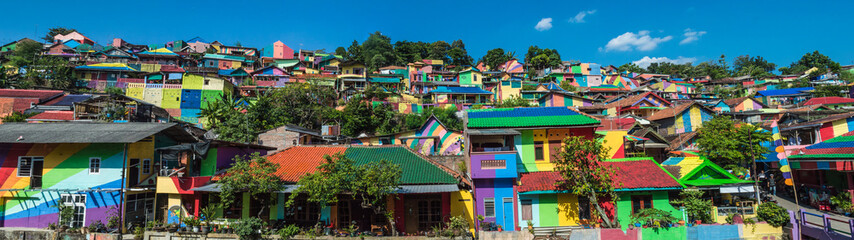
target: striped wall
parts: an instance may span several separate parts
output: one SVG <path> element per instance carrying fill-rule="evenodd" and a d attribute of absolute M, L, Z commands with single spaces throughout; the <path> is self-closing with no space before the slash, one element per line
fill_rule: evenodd
<path fill-rule="evenodd" d="M 174 117 L 187 122 L 200 124 L 204 123 L 199 118 L 198 113 L 207 106 L 207 103 L 215 101 L 222 95 L 232 94 L 234 86 L 229 82 L 219 78 L 208 77 L 192 74 L 184 74 L 181 77 L 181 84 L 161 84 L 131 83 L 127 84 L 126 95 L 133 98 L 139 99 L 165 109 Z"/>
<path fill-rule="evenodd" d="M 30 191 L 0 191 L 0 201 L 3 211 L 2 227 L 32 227 L 41 228 L 58 221 L 58 209 L 54 207 L 58 202 L 62 194 L 81 194 L 86 196 L 84 224 L 88 225 L 91 221 L 99 220 L 106 223 L 108 218 L 108 210 L 112 207 L 119 207 L 121 194 L 117 189 L 121 188 L 124 148 L 124 144 L 104 144 L 71 143 L 67 144 L 0 144 L 0 158 L 3 162 L 0 166 L 0 181 L 3 189 L 26 189 Z M 43 157 L 43 169 L 42 190 L 29 190 L 31 177 L 18 177 L 18 159 L 23 156 L 36 156 Z M 128 145 L 128 158 L 154 159 L 154 143 L 150 139 Z M 100 173 L 89 173 L 90 158 L 100 158 Z M 150 176 L 140 173 L 140 180 Z"/>
<path fill-rule="evenodd" d="M 560 141 L 569 136 L 593 136 L 593 129 L 587 128 L 568 128 L 566 129 L 556 129 L 524 130 L 520 130 L 521 135 L 514 138 L 515 142 L 515 148 L 520 159 L 517 163 L 517 168 L 519 172 L 553 171 L 555 166 L 548 160 L 556 153 L 548 145 L 548 141 Z M 535 160 L 535 149 L 534 142 L 544 142 L 543 152 L 544 160 Z"/>
<path fill-rule="evenodd" d="M 422 127 L 415 131 L 405 132 L 387 136 L 371 137 L 360 138 L 352 140 L 350 144 L 359 145 L 383 145 L 380 139 L 389 139 L 388 144 L 393 145 L 404 145 L 409 147 L 424 155 L 458 155 L 462 154 L 462 142 L 463 137 L 462 133 L 447 129 L 435 117 L 431 117 Z M 420 138 L 404 139 L 408 137 L 425 137 L 428 136 L 434 136 L 437 138 Z"/>
<path fill-rule="evenodd" d="M 568 107 L 573 106 L 577 107 L 586 106 L 592 106 L 594 102 L 590 99 L 587 99 L 575 96 L 571 96 L 560 94 L 550 94 L 539 100 L 539 105 L 542 107 Z"/>
<path fill-rule="evenodd" d="M 535 227 L 573 226 L 580 225 L 579 216 L 579 211 L 578 198 L 576 195 L 567 193 L 547 193 L 543 194 L 519 194 L 518 210 L 517 214 L 522 217 L 521 201 L 526 200 L 531 200 L 532 204 L 532 217 L 531 221 Z M 527 227 L 527 220 L 522 220 L 521 217 L 517 224 L 521 227 Z"/>
<path fill-rule="evenodd" d="M 677 134 L 695 131 L 701 127 L 703 122 L 709 121 L 713 118 L 714 114 L 711 112 L 698 106 L 699 105 L 694 105 L 687 110 L 680 113 L 674 118 L 674 123 L 670 126 L 666 127 L 667 134 Z"/>
<path fill-rule="evenodd" d="M 854 117 L 850 117 L 846 119 L 841 119 L 830 122 L 825 123 L 819 128 L 820 137 L 822 141 L 831 139 L 832 138 L 840 136 L 843 134 L 854 131 Z"/>
<path fill-rule="evenodd" d="M 475 215 L 483 215 L 485 222 L 492 222 L 502 226 L 505 231 L 513 231 L 515 223 L 515 212 L 514 203 L 517 202 L 514 196 L 514 179 L 510 178 L 499 178 L 495 179 L 474 179 L 475 205 Z M 495 211 L 494 216 L 485 216 L 484 199 L 493 199 L 495 204 Z M 509 204 L 504 202 L 504 199 L 513 199 Z"/>
<path fill-rule="evenodd" d="M 740 112 L 747 111 L 758 110 L 763 108 L 761 104 L 750 98 L 746 98 L 746 99 L 731 109 L 734 112 Z"/>

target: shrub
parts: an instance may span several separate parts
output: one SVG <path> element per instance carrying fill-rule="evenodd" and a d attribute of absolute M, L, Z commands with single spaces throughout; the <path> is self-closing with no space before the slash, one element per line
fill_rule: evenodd
<path fill-rule="evenodd" d="M 690 220 L 699 220 L 708 223 L 712 221 L 710 212 L 713 205 L 711 200 L 703 200 L 702 197 L 704 193 L 701 191 L 695 191 L 683 190 L 679 195 L 683 198 L 674 202 L 674 203 L 683 205 Z"/>
<path fill-rule="evenodd" d="M 673 217 L 670 212 L 658 209 L 652 208 L 640 209 L 637 213 L 636 213 L 631 216 L 631 220 L 638 223 L 642 222 L 649 226 L 658 227 L 663 226 L 667 226 L 667 224 L 677 221 L 677 218 Z"/>
<path fill-rule="evenodd" d="M 300 233 L 301 229 L 295 225 L 294 224 L 290 224 L 285 226 L 281 229 L 279 229 L 278 234 L 282 240 L 286 240 L 291 238 L 291 237 L 295 236 Z"/>
<path fill-rule="evenodd" d="M 249 218 L 244 218 L 239 221 L 233 225 L 234 233 L 239 236 L 239 239 L 244 240 L 251 240 L 260 239 L 260 235 L 259 230 L 265 228 L 265 222 L 257 217 L 251 217 Z"/>
<path fill-rule="evenodd" d="M 757 212 L 757 216 L 760 221 L 764 221 L 768 223 L 774 227 L 780 227 L 786 224 L 790 219 L 788 212 L 784 208 L 780 206 L 775 203 L 770 202 L 766 202 L 759 205 Z"/>

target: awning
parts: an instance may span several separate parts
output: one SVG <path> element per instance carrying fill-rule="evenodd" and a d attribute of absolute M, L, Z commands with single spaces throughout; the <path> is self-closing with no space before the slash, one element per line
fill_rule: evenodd
<path fill-rule="evenodd" d="M 488 136 L 501 135 L 521 135 L 521 133 L 515 130 L 509 129 L 468 129 L 467 131 L 469 135 L 484 135 Z"/>
<path fill-rule="evenodd" d="M 750 193 L 755 192 L 754 187 L 753 185 L 749 185 L 745 184 L 746 185 L 741 185 L 721 186 L 720 189 L 720 193 Z"/>

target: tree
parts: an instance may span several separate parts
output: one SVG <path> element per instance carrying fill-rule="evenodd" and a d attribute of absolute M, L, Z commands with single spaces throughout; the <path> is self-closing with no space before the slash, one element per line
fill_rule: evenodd
<path fill-rule="evenodd" d="M 542 49 L 537 46 L 530 46 L 525 56 L 525 63 L 537 70 L 543 69 L 551 67 L 557 67 L 561 65 L 561 59 L 559 54 L 556 49 L 552 49 L 544 48 Z"/>
<path fill-rule="evenodd" d="M 448 52 L 448 55 L 451 61 L 450 64 L 456 66 L 455 70 L 461 70 L 463 66 L 467 66 L 472 65 L 473 59 L 472 57 L 468 55 L 465 45 L 462 40 L 457 40 L 453 41 Z"/>
<path fill-rule="evenodd" d="M 776 64 L 769 62 L 760 56 L 756 56 L 752 57 L 748 55 L 743 55 L 736 58 L 734 64 L 734 71 L 738 73 L 739 76 L 748 75 L 755 77 L 759 77 L 770 76 L 772 71 L 776 70 Z"/>
<path fill-rule="evenodd" d="M 430 44 L 421 41 L 417 42 L 412 42 L 404 40 L 395 42 L 394 47 L 396 53 L 399 59 L 400 60 L 396 63 L 400 65 L 405 65 L 413 62 L 420 61 L 425 58 L 428 58 L 429 54 Z"/>
<path fill-rule="evenodd" d="M 763 154 L 767 153 L 768 149 L 760 145 L 760 143 L 770 141 L 772 136 L 769 132 L 750 124 L 738 123 L 734 121 L 727 116 L 719 115 L 704 123 L 699 130 L 699 137 L 697 141 L 701 154 L 708 157 L 717 164 L 723 166 L 731 164 L 739 166 L 746 167 L 755 160 L 760 160 L 764 159 Z"/>
<path fill-rule="evenodd" d="M 321 208 L 332 205 L 337 203 L 339 195 L 349 192 L 351 184 L 358 179 L 356 167 L 352 159 L 346 158 L 342 153 L 338 153 L 331 156 L 327 155 L 323 156 L 325 162 L 318 166 L 316 172 L 305 175 L 299 179 L 297 183 L 298 187 L 291 194 L 286 204 L 287 207 L 291 207 L 299 195 L 303 194 L 307 197 L 306 202 L 317 204 Z M 320 213 L 318 213 L 318 219 L 320 219 Z"/>
<path fill-rule="evenodd" d="M 714 206 L 711 200 L 704 200 L 702 197 L 704 193 L 703 191 L 691 190 L 685 189 L 680 194 L 681 199 L 672 202 L 676 204 L 682 205 L 685 209 L 689 219 L 693 221 L 698 220 L 703 222 L 708 223 L 712 222 L 712 217 L 710 213 L 712 207 Z"/>
<path fill-rule="evenodd" d="M 642 68 L 633 63 L 627 63 L 618 67 L 617 70 L 620 72 L 639 73 L 644 73 L 645 71 L 646 70 Z"/>
<path fill-rule="evenodd" d="M 335 49 L 335 55 L 342 56 L 342 57 L 347 55 L 347 51 L 346 48 L 342 47 L 339 47 Z"/>
<path fill-rule="evenodd" d="M 13 51 L 11 56 L 9 56 L 10 62 L 13 66 L 18 67 L 23 67 L 28 66 L 37 61 L 43 50 L 43 44 L 33 41 L 23 41 L 18 43 Z"/>
<path fill-rule="evenodd" d="M 531 107 L 532 105 L 529 100 L 525 99 L 520 96 L 513 96 L 513 97 L 506 99 L 503 100 L 496 104 L 495 105 L 496 108 L 506 108 L 525 107 Z"/>
<path fill-rule="evenodd" d="M 240 41 L 236 41 L 234 44 L 234 46 L 238 47 L 242 47 L 242 43 Z"/>
<path fill-rule="evenodd" d="M 838 63 L 832 60 L 827 56 L 822 54 L 817 51 L 803 55 L 801 59 L 796 62 L 791 63 L 789 67 L 782 67 L 779 69 L 782 73 L 786 75 L 799 74 L 804 72 L 814 67 L 818 69 L 817 74 L 823 74 L 828 71 L 835 72 L 839 72 L 841 65 Z"/>
<path fill-rule="evenodd" d="M 348 60 L 355 60 L 359 61 L 363 58 L 362 57 L 361 45 L 359 45 L 358 41 L 354 40 L 351 45 L 347 48 L 347 55 L 345 55 L 345 59 Z"/>
<path fill-rule="evenodd" d="M 232 165 L 218 182 L 221 192 L 220 194 L 223 205 L 228 206 L 233 204 L 235 199 L 243 193 L 248 193 L 250 197 L 259 201 L 262 206 L 257 217 L 262 218 L 264 211 L 271 205 L 275 199 L 276 193 L 284 189 L 284 181 L 275 174 L 280 166 L 276 163 L 269 162 L 266 158 L 261 156 L 257 153 L 253 153 L 250 157 L 240 156 L 236 156 Z"/>
<path fill-rule="evenodd" d="M 780 227 L 785 225 L 789 222 L 790 218 L 788 213 L 786 209 L 772 202 L 763 202 L 757 209 L 757 217 L 759 221 L 764 221 L 768 223 L 774 227 Z"/>
<path fill-rule="evenodd" d="M 496 70 L 501 65 L 515 57 L 513 53 L 507 52 L 500 48 L 496 48 L 488 51 L 486 55 L 481 58 L 481 62 L 482 62 L 492 70 Z"/>
<path fill-rule="evenodd" d="M 362 199 L 362 206 L 372 208 L 375 214 L 384 214 L 391 226 L 393 236 L 397 236 L 394 218 L 392 213 L 388 208 L 387 204 L 389 196 L 393 195 L 398 189 L 401 182 L 402 171 L 399 165 L 390 163 L 384 159 L 377 162 L 371 162 L 367 164 L 359 166 L 357 169 L 359 173 L 357 181 L 353 182 L 352 190 Z"/>
<path fill-rule="evenodd" d="M 571 92 L 577 92 L 578 90 L 578 88 L 574 85 L 572 85 L 571 81 L 570 81 L 565 80 L 560 83 L 560 88 L 561 88 L 566 91 Z"/>
<path fill-rule="evenodd" d="M 455 131 L 462 131 L 462 121 L 457 116 L 457 111 L 456 107 L 450 106 L 449 107 L 443 108 L 437 107 L 425 108 L 421 114 L 408 114 L 404 116 L 404 126 L 402 130 L 406 131 L 420 128 L 427 120 L 431 115 L 434 116 L 448 128 Z"/>
<path fill-rule="evenodd" d="M 2 123 L 19 122 L 26 122 L 26 119 L 36 115 L 39 113 L 28 113 L 26 114 L 21 112 L 15 111 L 13 111 L 13 112 L 6 116 L 2 117 Z"/>
<path fill-rule="evenodd" d="M 394 63 L 398 61 L 389 37 L 383 35 L 378 31 L 369 35 L 368 39 L 363 42 L 361 46 L 361 61 L 372 70 L 376 70 L 380 67 L 383 67 L 390 63 Z"/>
<path fill-rule="evenodd" d="M 600 195 L 608 197 L 610 201 L 615 201 L 619 198 L 614 190 L 615 188 L 612 178 L 615 171 L 613 168 L 602 163 L 608 158 L 609 148 L 605 146 L 598 140 L 582 136 L 571 136 L 564 139 L 563 144 L 554 159 L 555 169 L 562 176 L 563 181 L 558 183 L 558 187 L 563 190 L 568 191 L 581 197 L 587 197 L 590 203 L 594 204 L 596 211 L 603 222 L 605 227 L 612 228 L 616 226 L 611 220 L 600 204 L 599 197 Z"/>
<path fill-rule="evenodd" d="M 448 51 L 450 50 L 451 46 L 451 45 L 444 41 L 439 41 L 433 42 L 430 46 L 428 57 L 428 59 L 442 60 L 446 63 L 450 62 L 450 60 L 448 56 Z"/>
<path fill-rule="evenodd" d="M 845 91 L 849 89 L 849 87 L 844 85 L 820 85 L 815 87 L 815 91 L 812 93 L 813 97 L 830 97 L 834 96 L 839 97 L 845 97 Z"/>
<path fill-rule="evenodd" d="M 28 81 L 30 85 L 59 89 L 71 89 L 74 85 L 73 67 L 64 58 L 52 56 L 45 56 L 38 59 L 27 67 L 27 71 L 24 77 L 24 81 Z"/>
<path fill-rule="evenodd" d="M 41 38 L 46 42 L 52 43 L 55 42 L 54 37 L 54 36 L 59 35 L 64 35 L 76 31 L 76 30 L 71 28 L 57 27 L 52 27 L 54 28 L 49 28 L 47 35 Z"/>

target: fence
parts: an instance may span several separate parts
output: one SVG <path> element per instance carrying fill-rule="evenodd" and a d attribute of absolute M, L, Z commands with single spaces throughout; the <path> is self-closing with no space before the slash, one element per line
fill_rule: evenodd
<path fill-rule="evenodd" d="M 799 240 L 803 237 L 807 237 L 817 239 L 827 239 L 831 240 L 836 239 L 850 239 L 854 238 L 854 219 L 841 219 L 837 217 L 833 217 L 827 214 L 821 214 L 811 213 L 800 209 L 797 214 L 792 211 L 788 211 L 790 215 L 790 221 L 794 227 L 793 226 L 792 235 L 795 236 L 793 240 Z"/>

